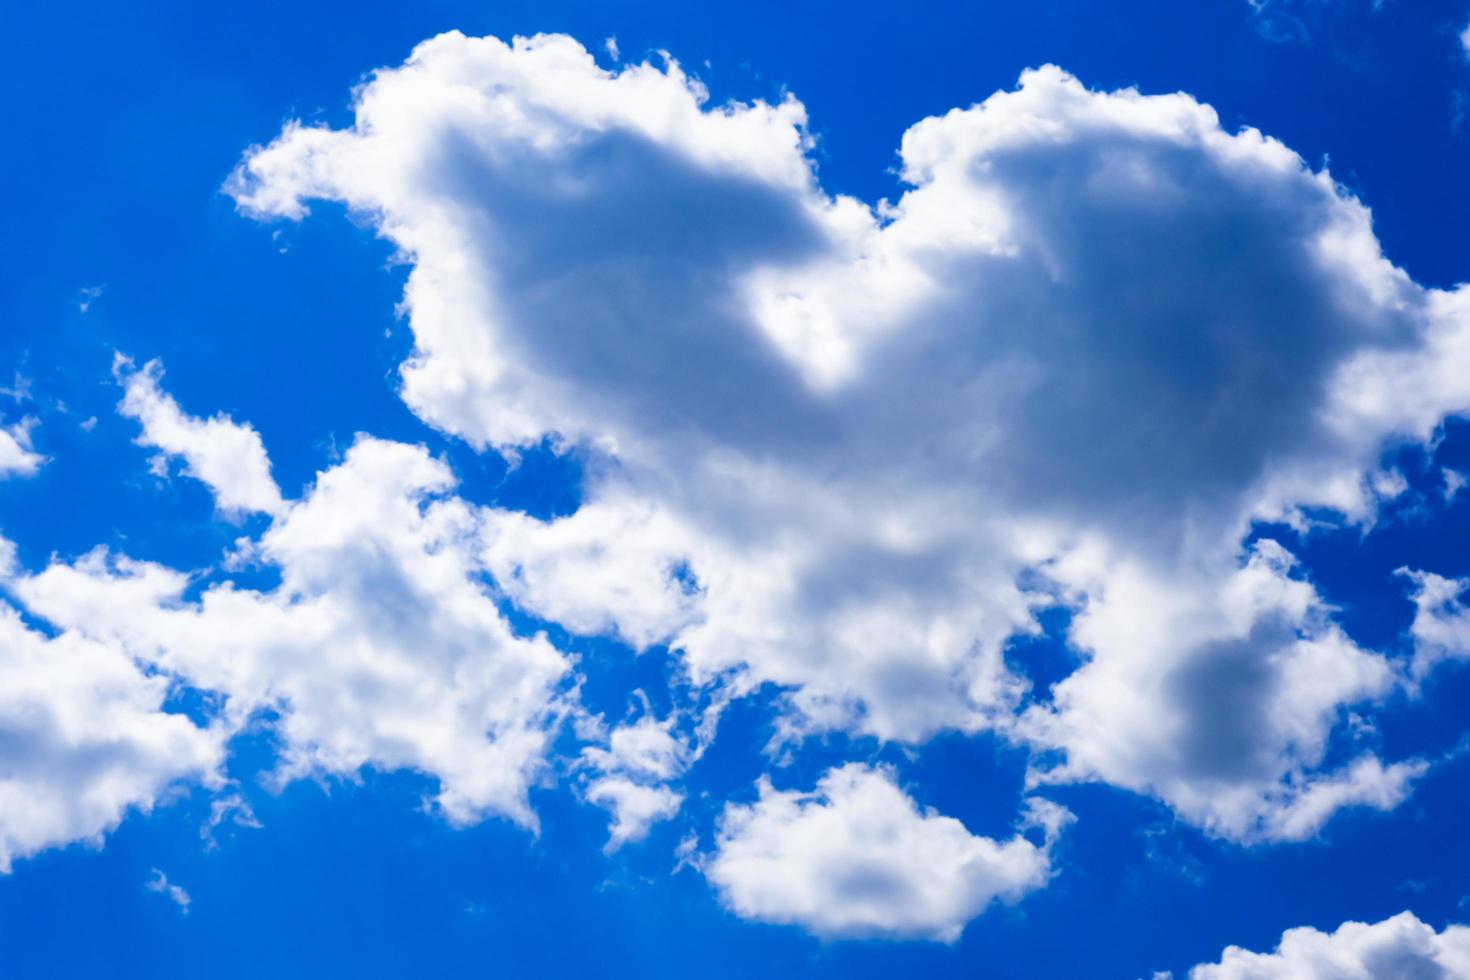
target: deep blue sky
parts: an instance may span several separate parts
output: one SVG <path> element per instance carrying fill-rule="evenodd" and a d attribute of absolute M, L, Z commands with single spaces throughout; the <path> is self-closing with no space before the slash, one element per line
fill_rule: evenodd
<path fill-rule="evenodd" d="M 1371 207 L 1386 254 L 1423 284 L 1445 286 L 1470 278 L 1470 125 L 1455 118 L 1470 72 L 1453 36 L 1470 16 L 1466 3 L 1347 0 L 1291 6 L 1297 36 L 1283 41 L 1243 0 L 915 4 L 426 3 L 406 4 L 10 4 L 2 14 L 5 221 L 0 226 L 0 382 L 24 374 L 36 404 L 99 420 L 94 434 L 44 420 L 34 439 L 51 461 L 33 478 L 0 482 L 0 524 L 31 568 L 105 544 L 181 568 L 209 566 L 240 529 L 216 521 L 207 490 L 187 481 L 153 482 L 109 372 L 114 350 L 165 361 L 168 391 L 196 412 L 251 420 L 269 447 L 278 483 L 292 496 L 359 431 L 427 444 L 452 459 L 470 499 L 553 514 L 576 506 L 577 465 L 542 454 L 515 473 L 422 425 L 395 396 L 394 371 L 412 341 L 394 310 L 404 279 L 387 246 L 327 207 L 303 225 L 269 226 L 243 219 L 219 188 L 248 146 L 271 140 L 289 115 L 343 125 L 351 88 L 369 68 L 399 63 L 415 43 L 449 28 L 472 34 L 570 33 L 592 46 L 614 35 L 626 60 L 664 48 L 708 84 L 715 100 L 797 94 L 809 110 L 824 187 L 870 200 L 896 196 L 895 146 L 913 121 L 1010 87 L 1023 67 L 1056 62 L 1093 87 L 1189 92 L 1218 109 L 1226 128 L 1252 124 L 1330 171 Z M 1380 919 L 1409 907 L 1437 928 L 1470 915 L 1470 849 L 1463 832 L 1470 761 L 1440 765 L 1395 813 L 1344 812 L 1313 842 L 1248 848 L 1210 840 L 1149 800 L 1105 786 L 1062 787 L 1048 794 L 1077 813 L 1050 887 L 974 921 L 958 944 L 821 942 L 793 928 L 744 923 L 725 911 L 697 872 L 668 875 L 678 827 L 656 827 L 648 843 L 603 856 L 606 816 L 558 788 L 538 792 L 539 837 L 497 820 L 458 831 L 420 809 L 425 780 L 410 774 L 369 774 L 361 785 L 300 782 L 272 794 L 254 781 L 271 757 L 268 739 L 241 747 L 231 763 L 263 827 L 222 829 L 212 849 L 199 836 L 210 802 L 202 791 L 123 823 L 100 850 L 78 845 L 22 861 L 0 881 L 0 976 L 750 976 L 1140 976 L 1216 958 L 1227 943 L 1269 949 L 1285 927 Z M 1447 575 L 1470 575 L 1470 495 L 1389 515 L 1364 537 L 1354 528 L 1302 541 L 1299 554 L 1354 636 L 1381 649 L 1397 646 L 1412 613 L 1391 573 L 1406 562 Z M 835 736 L 806 743 L 777 784 L 805 786 L 835 760 L 891 761 L 930 804 L 986 834 L 1005 834 L 1021 794 L 1025 756 L 989 738 L 942 737 L 912 753 Z M 712 815 L 729 795 L 749 794 L 774 717 L 759 697 L 735 707 L 712 753 L 690 777 L 689 808 Z M 1390 704 L 1379 724 L 1387 755 L 1448 753 L 1461 737 L 1470 678 L 1454 667 L 1437 675 L 1419 705 Z M 639 659 L 605 641 L 584 641 L 591 699 L 663 676 L 661 652 Z M 193 896 L 187 916 L 143 884 L 158 867 Z M 1470 429 L 1451 427 L 1435 461 L 1470 469 Z M 1432 502 L 1438 477 L 1422 454 L 1408 454 L 1404 471 Z M 1053 641 L 1037 641 L 1036 676 L 1069 655 Z M 85 314 L 78 307 L 85 287 L 103 288 Z"/>

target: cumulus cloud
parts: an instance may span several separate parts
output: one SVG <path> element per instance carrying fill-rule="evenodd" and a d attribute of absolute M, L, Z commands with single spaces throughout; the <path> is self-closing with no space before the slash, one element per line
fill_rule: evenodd
<path fill-rule="evenodd" d="M 1389 809 L 1401 800 L 1425 765 L 1415 760 L 1386 766 L 1366 752 L 1343 768 L 1319 770 L 1341 705 L 1372 700 L 1391 692 L 1397 679 L 1385 657 L 1362 650 L 1328 619 L 1328 612 L 1309 583 L 1292 577 L 1293 561 L 1281 546 L 1269 540 L 1256 544 L 1246 562 L 1211 595 L 1204 584 L 1157 579 L 1138 568 L 1112 569 L 1073 624 L 1073 639 L 1092 659 L 1056 686 L 1052 706 L 1031 708 L 1021 722 L 1035 742 L 1064 749 L 1065 763 L 1036 773 L 1038 782 L 1092 777 L 1160 796 L 1183 817 L 1214 833 L 1237 840 L 1302 839 L 1315 833 L 1336 809 L 1352 804 Z"/>
<path fill-rule="evenodd" d="M 165 710 L 169 679 L 145 672 L 116 644 L 101 642 L 73 629 L 47 634 L 27 625 L 16 608 L 0 601 L 0 735 L 0 871 L 9 872 L 13 861 L 47 848 L 77 841 L 99 842 L 131 810 L 148 811 L 176 785 L 185 782 L 218 783 L 224 735 L 217 727 L 200 728 L 183 715 Z M 8 578 L 14 571 L 10 544 L 0 539 L 0 561 Z"/>
<path fill-rule="evenodd" d="M 1053 804 L 1037 800 L 1033 812 L 1046 834 L 1041 846 L 1019 835 L 1002 842 L 972 834 L 957 820 L 920 807 L 896 784 L 891 771 L 852 763 L 826 772 L 812 792 L 778 791 L 763 779 L 756 803 L 726 806 L 714 850 L 703 869 L 729 908 L 744 918 L 798 925 L 826 938 L 873 936 L 954 942 L 969 922 L 995 900 L 1012 901 L 1045 884 L 1050 874 L 1049 847 L 1071 815 Z"/>
<path fill-rule="evenodd" d="M 1407 911 L 1377 923 L 1346 922 L 1330 934 L 1308 927 L 1287 929 L 1274 953 L 1257 953 L 1233 946 L 1226 948 L 1219 963 L 1198 965 L 1189 972 L 1190 980 L 1284 980 L 1309 977 L 1315 980 L 1368 980 L 1391 977 L 1451 978 L 1470 975 L 1470 928 L 1453 924 L 1438 932 Z"/>
<path fill-rule="evenodd" d="M 527 791 L 541 775 L 553 731 L 571 703 L 563 698 L 570 662 L 541 636 L 518 637 L 502 617 L 476 557 L 478 512 L 451 492 L 455 483 L 448 467 L 421 447 L 363 437 L 298 500 L 276 504 L 274 520 L 258 539 L 243 539 L 234 558 L 278 572 L 279 585 L 258 591 L 219 581 L 186 598 L 194 582 L 183 572 L 98 549 L 72 562 L 56 560 L 34 575 L 14 568 L 4 584 L 33 613 L 80 641 L 123 652 L 174 678 L 223 697 L 219 724 L 231 731 L 268 714 L 281 741 L 278 779 L 315 775 L 355 776 L 364 767 L 417 770 L 437 779 L 436 806 L 452 823 L 469 823 L 495 813 L 534 827 Z M 205 423 L 181 414 L 147 371 L 128 380 L 139 413 L 162 412 L 169 432 L 247 434 L 237 445 L 260 447 L 253 430 L 220 417 Z M 203 463 L 218 458 L 204 448 L 200 476 L 221 478 L 216 490 L 235 485 Z"/>
<path fill-rule="evenodd" d="M 222 511 L 237 514 L 260 512 L 271 514 L 279 512 L 283 504 L 280 492 L 271 476 L 269 460 L 259 434 L 249 425 L 239 424 L 221 415 L 205 420 L 185 414 L 172 397 L 159 388 L 162 366 L 155 360 L 136 370 L 130 360 L 118 355 L 113 371 L 126 392 L 119 411 L 141 423 L 143 430 L 137 441 L 139 445 L 160 450 L 157 466 L 167 473 L 167 456 L 183 459 L 187 474 L 208 485 Z"/>
<path fill-rule="evenodd" d="M 1156 795 L 1211 832 L 1242 840 L 1307 837 L 1341 805 L 1393 806 L 1422 767 L 1357 751 L 1331 764 L 1324 748 L 1352 706 L 1382 697 L 1391 686 L 1385 658 L 1354 645 L 1280 545 L 1242 546 L 1252 520 L 1301 521 L 1307 507 L 1367 521 L 1385 483 L 1373 475 L 1385 444 L 1426 439 L 1443 416 L 1470 407 L 1470 291 L 1425 290 L 1382 257 L 1366 207 L 1283 145 L 1253 130 L 1224 131 L 1214 111 L 1184 94 L 1095 93 L 1056 67 L 1025 72 L 1017 89 L 915 124 L 901 141 L 902 197 L 872 205 L 821 190 L 800 102 L 710 105 L 703 87 L 673 63 L 603 67 L 571 38 L 473 39 L 451 33 L 421 44 L 402 67 L 380 70 L 357 92 L 355 124 L 339 130 L 295 123 L 247 156 L 227 187 L 247 215 L 301 220 L 314 199 L 339 201 L 366 218 L 413 264 L 404 299 L 417 346 L 401 372 L 403 399 L 425 420 L 478 446 L 580 445 L 592 460 L 583 508 L 555 521 L 493 511 L 484 521 L 480 558 L 515 603 L 571 629 L 675 648 L 692 683 L 738 694 L 770 682 L 786 692 L 789 734 L 836 727 L 917 743 L 939 730 L 996 730 L 1061 754 L 1037 779 L 1102 779 Z M 1070 639 L 1085 663 L 1048 704 L 1022 711 L 1029 683 L 1005 663 L 1006 642 L 1036 629 L 1036 609 L 1060 603 L 1075 610 Z"/>

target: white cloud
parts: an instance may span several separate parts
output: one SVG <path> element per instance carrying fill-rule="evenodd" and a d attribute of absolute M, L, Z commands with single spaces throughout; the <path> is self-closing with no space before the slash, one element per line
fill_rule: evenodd
<path fill-rule="evenodd" d="M 667 786 L 641 782 L 626 776 L 614 774 L 601 776 L 590 783 L 586 791 L 586 799 L 613 812 L 614 817 L 605 851 L 610 853 L 622 847 L 626 843 L 643 839 L 654 825 L 675 816 L 683 800 L 683 795 Z"/>
<path fill-rule="evenodd" d="M 99 842 L 131 810 L 148 811 L 181 782 L 217 783 L 223 754 L 223 733 L 217 728 L 199 728 L 183 715 L 164 711 L 169 679 L 143 672 L 123 650 L 70 629 L 50 636 L 26 625 L 15 608 L 0 602 L 0 786 L 0 871 L 10 871 L 13 861 L 47 848 L 77 841 Z M 0 539 L 0 564 L 10 567 L 13 560 L 9 543 Z"/>
<path fill-rule="evenodd" d="M 1208 583 L 1158 579 L 1140 568 L 1111 568 L 1073 625 L 1072 637 L 1091 659 L 1054 688 L 1054 706 L 1031 708 L 1021 725 L 1035 742 L 1065 750 L 1065 764 L 1035 774 L 1042 781 L 1094 778 L 1157 795 L 1190 821 L 1220 836 L 1246 841 L 1308 838 L 1341 806 L 1364 805 L 1387 809 L 1399 803 L 1424 767 L 1419 761 L 1385 766 L 1366 752 L 1346 767 L 1321 771 L 1327 740 L 1345 706 L 1388 695 L 1397 679 L 1384 657 L 1361 650 L 1330 619 L 1310 584 L 1292 577 L 1291 557 L 1275 542 L 1262 541 L 1246 562 L 1211 594 Z"/>
<path fill-rule="evenodd" d="M 1414 583 L 1411 598 L 1415 605 L 1415 615 L 1410 630 L 1415 649 L 1410 672 L 1415 680 L 1422 680 L 1442 661 L 1470 658 L 1470 610 L 1462 599 L 1470 590 L 1470 580 L 1449 578 L 1426 572 L 1400 568 L 1399 573 Z"/>
<path fill-rule="evenodd" d="M 163 370 L 156 360 L 135 371 L 131 362 L 119 354 L 113 370 L 126 392 L 119 411 L 143 425 L 138 444 L 184 460 L 187 474 L 210 486 L 221 510 L 234 514 L 257 512 L 275 514 L 283 507 L 280 492 L 270 474 L 270 464 L 258 432 L 248 425 L 237 423 L 222 415 L 203 420 L 183 413 L 175 401 L 158 387 Z"/>
<path fill-rule="evenodd" d="M 14 475 L 28 476 L 34 473 L 45 461 L 45 457 L 32 451 L 28 425 L 22 424 L 6 428 L 0 428 L 0 478 Z"/>
<path fill-rule="evenodd" d="M 1190 980 L 1295 980 L 1300 977 L 1315 980 L 1369 980 L 1392 977 L 1448 978 L 1470 976 L 1470 928 L 1453 924 L 1438 932 L 1406 911 L 1377 923 L 1346 922 L 1330 935 L 1309 927 L 1287 929 L 1274 953 L 1254 953 L 1233 945 L 1225 950 L 1219 963 L 1198 965 L 1189 972 Z"/>
<path fill-rule="evenodd" d="M 163 894 L 179 908 L 181 914 L 188 915 L 192 899 L 188 892 L 180 886 L 173 884 L 161 870 L 154 868 L 152 872 L 152 877 L 145 883 L 145 887 L 150 891 Z"/>
<path fill-rule="evenodd" d="M 643 839 L 654 824 L 670 818 L 678 812 L 684 796 L 666 784 L 682 775 L 691 759 L 692 751 L 673 731 L 676 720 L 673 716 L 661 721 L 646 712 L 638 721 L 618 726 L 608 733 L 605 745 L 590 745 L 582 751 L 582 762 L 595 774 L 584 791 L 588 800 L 612 811 L 613 817 L 607 851 L 615 851 L 626 843 Z"/>
<path fill-rule="evenodd" d="M 1444 487 L 1443 494 L 1446 501 L 1452 501 L 1466 485 L 1470 478 L 1465 472 L 1444 467 L 1443 472 Z"/>
<path fill-rule="evenodd" d="M 424 419 L 477 445 L 521 446 L 549 437 L 594 453 L 583 510 L 555 522 L 488 513 L 481 559 L 517 603 L 572 629 L 673 646 L 694 683 L 742 692 L 771 681 L 788 692 L 790 732 L 839 727 L 915 742 L 939 730 L 998 729 L 1064 752 L 1049 778 L 1101 778 L 1157 795 L 1211 831 L 1242 840 L 1308 836 L 1340 805 L 1393 806 L 1421 765 L 1383 762 L 1364 749 L 1334 769 L 1322 749 L 1349 709 L 1390 689 L 1385 659 L 1355 646 L 1281 551 L 1244 553 L 1241 537 L 1254 517 L 1299 521 L 1302 507 L 1324 507 L 1366 521 L 1378 502 L 1377 456 L 1389 439 L 1425 440 L 1441 417 L 1470 405 L 1470 291 L 1424 290 L 1381 256 L 1367 209 L 1286 147 L 1252 130 L 1224 132 L 1215 113 L 1185 94 L 1094 93 L 1056 67 L 1024 73 L 1018 89 L 916 124 L 902 138 L 903 197 L 874 207 L 820 190 L 800 103 L 708 105 L 703 88 L 674 65 L 632 64 L 610 71 L 565 36 L 501 41 L 448 34 L 421 45 L 403 67 L 379 71 L 358 93 L 356 125 L 340 131 L 291 123 L 271 145 L 252 151 L 228 186 L 247 214 L 300 220 L 312 198 L 340 201 L 370 219 L 413 265 L 404 297 L 417 348 L 402 370 L 402 397 Z M 1051 705 L 1014 720 L 1026 687 L 1001 657 L 1007 639 L 1034 629 L 1034 609 L 1058 601 L 1077 609 L 1072 639 L 1088 659 Z"/>
<path fill-rule="evenodd" d="M 36 575 L 13 570 L 5 584 L 33 613 L 87 641 L 117 648 L 188 683 L 226 696 L 222 723 L 233 731 L 263 710 L 280 713 L 274 726 L 282 741 L 279 779 L 322 774 L 352 777 L 364 767 L 419 770 L 438 780 L 437 807 L 452 823 L 468 823 L 496 813 L 534 827 L 527 790 L 544 772 L 544 758 L 558 721 L 571 707 L 561 689 L 571 664 L 541 636 L 518 638 L 500 614 L 474 555 L 480 513 L 451 493 L 454 481 L 447 467 L 420 447 L 362 437 L 340 463 L 321 473 L 305 498 L 276 506 L 275 520 L 258 540 L 242 540 L 240 555 L 279 571 L 280 585 L 260 592 L 224 582 L 204 588 L 196 600 L 183 598 L 191 578 L 170 568 L 97 550 L 73 562 L 56 561 Z M 148 381 L 142 390 L 149 405 L 173 404 Z M 173 421 L 184 431 L 198 431 L 199 421 L 183 416 Z M 233 433 L 254 431 L 214 419 Z"/>
<path fill-rule="evenodd" d="M 1046 842 L 1039 846 L 1019 835 L 1002 842 L 971 834 L 959 821 L 920 807 L 895 784 L 891 771 L 853 763 L 827 772 L 812 792 L 778 791 L 763 779 L 755 804 L 726 806 L 715 849 L 703 869 L 729 908 L 741 917 L 800 926 L 826 938 L 869 936 L 956 941 L 968 922 L 994 901 L 1014 901 L 1045 884 L 1050 875 L 1049 847 L 1071 815 L 1053 804 L 1037 800 L 1035 814 L 1045 824 Z"/>

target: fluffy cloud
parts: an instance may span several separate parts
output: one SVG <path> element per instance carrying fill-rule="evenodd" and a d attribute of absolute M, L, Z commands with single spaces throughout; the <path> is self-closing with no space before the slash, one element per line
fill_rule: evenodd
<path fill-rule="evenodd" d="M 684 796 L 666 784 L 683 774 L 691 758 L 692 751 L 674 732 L 676 719 L 672 716 L 662 721 L 647 713 L 636 722 L 618 726 L 608 733 L 605 745 L 592 745 L 583 750 L 582 761 L 595 775 L 586 787 L 586 799 L 612 811 L 613 818 L 607 850 L 611 852 L 628 842 L 643 839 L 654 824 L 672 817 L 679 809 Z"/>
<path fill-rule="evenodd" d="M 235 562 L 253 562 L 280 575 L 276 587 L 259 591 L 219 581 L 190 598 L 191 577 L 169 568 L 97 550 L 73 562 L 56 561 L 36 575 L 13 570 L 5 584 L 30 611 L 85 642 L 121 650 L 190 685 L 223 696 L 220 724 L 232 730 L 267 712 L 282 741 L 278 778 L 323 774 L 352 777 L 364 767 L 418 770 L 438 780 L 437 807 L 450 821 L 464 824 L 496 813 L 534 827 L 527 790 L 541 776 L 553 731 L 571 703 L 563 699 L 570 663 L 541 636 L 514 635 L 490 593 L 475 555 L 477 511 L 454 496 L 450 470 L 421 447 L 363 438 L 299 500 L 280 504 L 274 521 L 258 540 L 242 540 Z M 218 458 L 230 446 L 253 458 L 259 443 L 250 429 L 215 418 L 212 431 L 252 436 L 211 446 L 208 474 L 240 472 L 234 461 Z M 145 380 L 149 404 L 174 405 Z M 227 481 L 213 485 L 223 504 L 238 487 Z M 181 431 L 199 431 L 199 420 L 180 417 Z"/>
<path fill-rule="evenodd" d="M 117 645 L 100 642 L 72 629 L 48 635 L 28 626 L 14 607 L 0 602 L 0 786 L 0 871 L 9 871 L 13 861 L 49 847 L 80 840 L 97 842 L 132 809 L 148 811 L 179 782 L 219 782 L 218 770 L 223 757 L 223 734 L 217 727 L 200 728 L 183 715 L 164 710 L 170 684 L 166 677 L 147 674 Z M 14 571 L 10 543 L 0 541 L 0 562 L 8 576 Z"/>
<path fill-rule="evenodd" d="M 417 346 L 402 370 L 402 397 L 425 420 L 476 445 L 515 448 L 547 437 L 592 453 L 585 506 L 559 521 L 487 514 L 480 559 L 516 603 L 569 627 L 677 649 L 691 681 L 739 693 L 770 682 L 787 691 L 790 732 L 839 727 L 915 742 L 941 729 L 996 729 L 1061 754 L 1037 779 L 1103 779 L 1159 796 L 1211 832 L 1243 840 L 1309 836 L 1338 806 L 1393 806 L 1421 766 L 1357 752 L 1331 765 L 1324 748 L 1351 705 L 1381 697 L 1391 685 L 1386 660 L 1353 644 L 1279 545 L 1241 546 L 1253 519 L 1297 521 L 1308 506 L 1366 520 L 1387 483 L 1373 472 L 1387 442 L 1426 439 L 1442 416 L 1469 407 L 1470 291 L 1426 291 L 1381 256 L 1366 208 L 1284 146 L 1249 128 L 1232 134 L 1190 96 L 1093 92 L 1056 67 L 1024 73 L 1017 89 L 916 124 L 901 141 L 902 197 L 873 206 L 820 189 L 799 102 L 709 105 L 703 88 L 672 63 L 605 70 L 571 38 L 473 39 L 450 33 L 422 44 L 402 67 L 378 71 L 357 93 L 355 125 L 339 130 L 293 124 L 246 158 L 228 186 L 245 213 L 300 220 L 313 198 L 340 201 L 367 218 L 413 264 L 404 298 Z M 1028 686 L 1004 661 L 1006 642 L 1034 629 L 1037 607 L 1071 605 L 1082 670 L 1016 721 Z"/>
<path fill-rule="evenodd" d="M 184 414 L 176 402 L 159 388 L 162 366 L 155 360 L 136 370 L 128 359 L 118 355 L 113 369 L 126 394 L 120 406 L 121 413 L 140 422 L 143 429 L 137 444 L 161 450 L 155 466 L 166 474 L 167 457 L 182 458 L 187 474 L 210 486 L 222 511 L 237 514 L 256 512 L 275 514 L 282 508 L 281 494 L 270 473 L 270 463 L 260 437 L 254 429 L 219 415 L 209 419 L 200 419 Z"/>
<path fill-rule="evenodd" d="M 23 424 L 6 428 L 0 428 L 0 478 L 13 475 L 26 476 L 33 474 L 46 459 L 31 450 L 29 428 Z"/>
<path fill-rule="evenodd" d="M 640 840 L 645 837 L 652 826 L 673 816 L 677 813 L 683 798 L 678 792 L 666 786 L 649 784 L 620 774 L 599 776 L 587 787 L 587 800 L 613 811 L 614 817 L 605 851 L 611 853 L 627 842 Z"/>
<path fill-rule="evenodd" d="M 1019 835 L 1003 842 L 971 834 L 959 821 L 920 807 L 896 785 L 890 772 L 854 763 L 826 772 L 812 792 L 776 791 L 764 780 L 754 804 L 726 806 L 715 849 L 703 868 L 728 907 L 742 917 L 801 926 L 828 938 L 870 936 L 956 941 L 967 923 L 995 900 L 1013 901 L 1046 883 L 1050 873 L 1049 846 L 1070 816 L 1055 805 L 1036 800 L 1034 814 L 1042 824 L 1047 840 L 1040 846 Z"/>
<path fill-rule="evenodd" d="M 1361 650 L 1334 624 L 1309 583 L 1293 578 L 1291 557 L 1272 540 L 1256 544 L 1248 560 L 1210 595 L 1207 584 L 1161 580 L 1138 568 L 1112 569 L 1074 623 L 1072 637 L 1092 659 L 1056 686 L 1051 707 L 1032 707 L 1021 723 L 1036 743 L 1064 750 L 1065 763 L 1035 775 L 1044 782 L 1094 777 L 1159 796 L 1185 818 L 1217 834 L 1238 840 L 1299 839 L 1313 835 L 1334 811 L 1346 805 L 1395 806 L 1424 767 L 1419 761 L 1385 766 L 1366 752 L 1344 768 L 1319 771 L 1340 705 L 1371 700 L 1391 692 L 1397 677 L 1384 657 Z"/>
<path fill-rule="evenodd" d="M 1226 949 L 1219 964 L 1201 964 L 1190 971 L 1190 980 L 1284 980 L 1307 977 L 1317 980 L 1368 980 L 1387 977 L 1449 978 L 1470 975 L 1470 928 L 1452 924 L 1439 933 L 1407 911 L 1377 923 L 1347 922 L 1330 935 L 1309 927 L 1287 929 L 1274 953 L 1256 953 L 1232 946 Z"/>

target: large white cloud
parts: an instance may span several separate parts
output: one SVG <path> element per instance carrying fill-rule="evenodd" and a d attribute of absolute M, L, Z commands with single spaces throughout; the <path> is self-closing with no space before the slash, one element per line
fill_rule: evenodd
<path fill-rule="evenodd" d="M 1427 438 L 1442 416 L 1470 406 L 1470 292 L 1426 291 L 1381 256 L 1366 208 L 1284 146 L 1250 129 L 1226 133 L 1214 112 L 1188 96 L 1093 92 L 1055 67 L 1024 73 L 1017 89 L 915 125 L 901 142 L 902 197 L 874 206 L 821 191 L 799 102 L 716 105 L 674 64 L 607 70 L 565 36 L 502 41 L 448 34 L 422 44 L 402 67 L 378 71 L 357 93 L 355 125 L 339 131 L 296 124 L 248 156 L 228 187 L 247 214 L 300 220 L 312 198 L 341 201 L 370 219 L 413 265 L 404 299 L 417 347 L 402 371 L 403 397 L 427 421 L 476 444 L 515 447 L 550 437 L 594 452 L 584 508 L 560 521 L 487 514 L 481 558 L 511 599 L 572 629 L 677 648 L 692 680 L 740 692 L 771 681 L 788 691 L 790 730 L 842 727 L 915 742 L 941 729 L 998 729 L 1060 754 L 1036 778 L 1106 780 L 1157 795 L 1212 832 L 1244 840 L 1309 836 L 1340 805 L 1393 806 L 1421 767 L 1355 750 L 1334 766 L 1325 748 L 1349 706 L 1383 696 L 1393 683 L 1388 661 L 1353 644 L 1279 545 L 1241 546 L 1253 518 L 1296 520 L 1306 506 L 1368 519 L 1388 481 L 1372 473 L 1385 443 Z M 1005 665 L 1004 643 L 1033 628 L 1036 607 L 1061 601 L 1077 610 L 1070 638 L 1086 660 L 1049 703 L 1015 719 L 1027 685 Z"/>
<path fill-rule="evenodd" d="M 1470 928 L 1452 924 L 1439 933 L 1407 911 L 1377 923 L 1347 922 L 1330 934 L 1308 927 L 1288 929 L 1273 953 L 1257 953 L 1233 946 L 1226 948 L 1219 963 L 1198 965 L 1189 972 L 1190 980 L 1377 980 L 1381 978 L 1418 978 L 1436 980 L 1470 976 Z"/>
<path fill-rule="evenodd" d="M 703 866 L 727 906 L 742 917 L 804 927 L 827 938 L 871 936 L 956 941 L 968 922 L 995 900 L 1013 901 L 1046 883 L 1050 875 L 1049 847 L 1070 816 L 1055 805 L 1036 800 L 1034 815 L 1046 839 L 1039 845 L 1019 835 L 1002 842 L 971 834 L 959 821 L 919 807 L 884 770 L 853 763 L 826 772 L 812 792 L 778 791 L 763 780 L 758 801 L 749 805 L 727 805 L 719 828 L 716 849 Z"/>
<path fill-rule="evenodd" d="M 71 630 L 49 634 L 27 625 L 15 607 L 0 601 L 0 813 L 0 871 L 9 872 L 13 861 L 49 847 L 80 840 L 98 841 L 132 809 L 148 811 L 179 783 L 219 783 L 224 733 L 218 726 L 201 728 L 182 714 L 164 710 L 170 684 L 166 677 L 146 673 L 121 649 Z M 12 545 L 0 538 L 0 567 L 8 577 L 14 570 Z"/>

